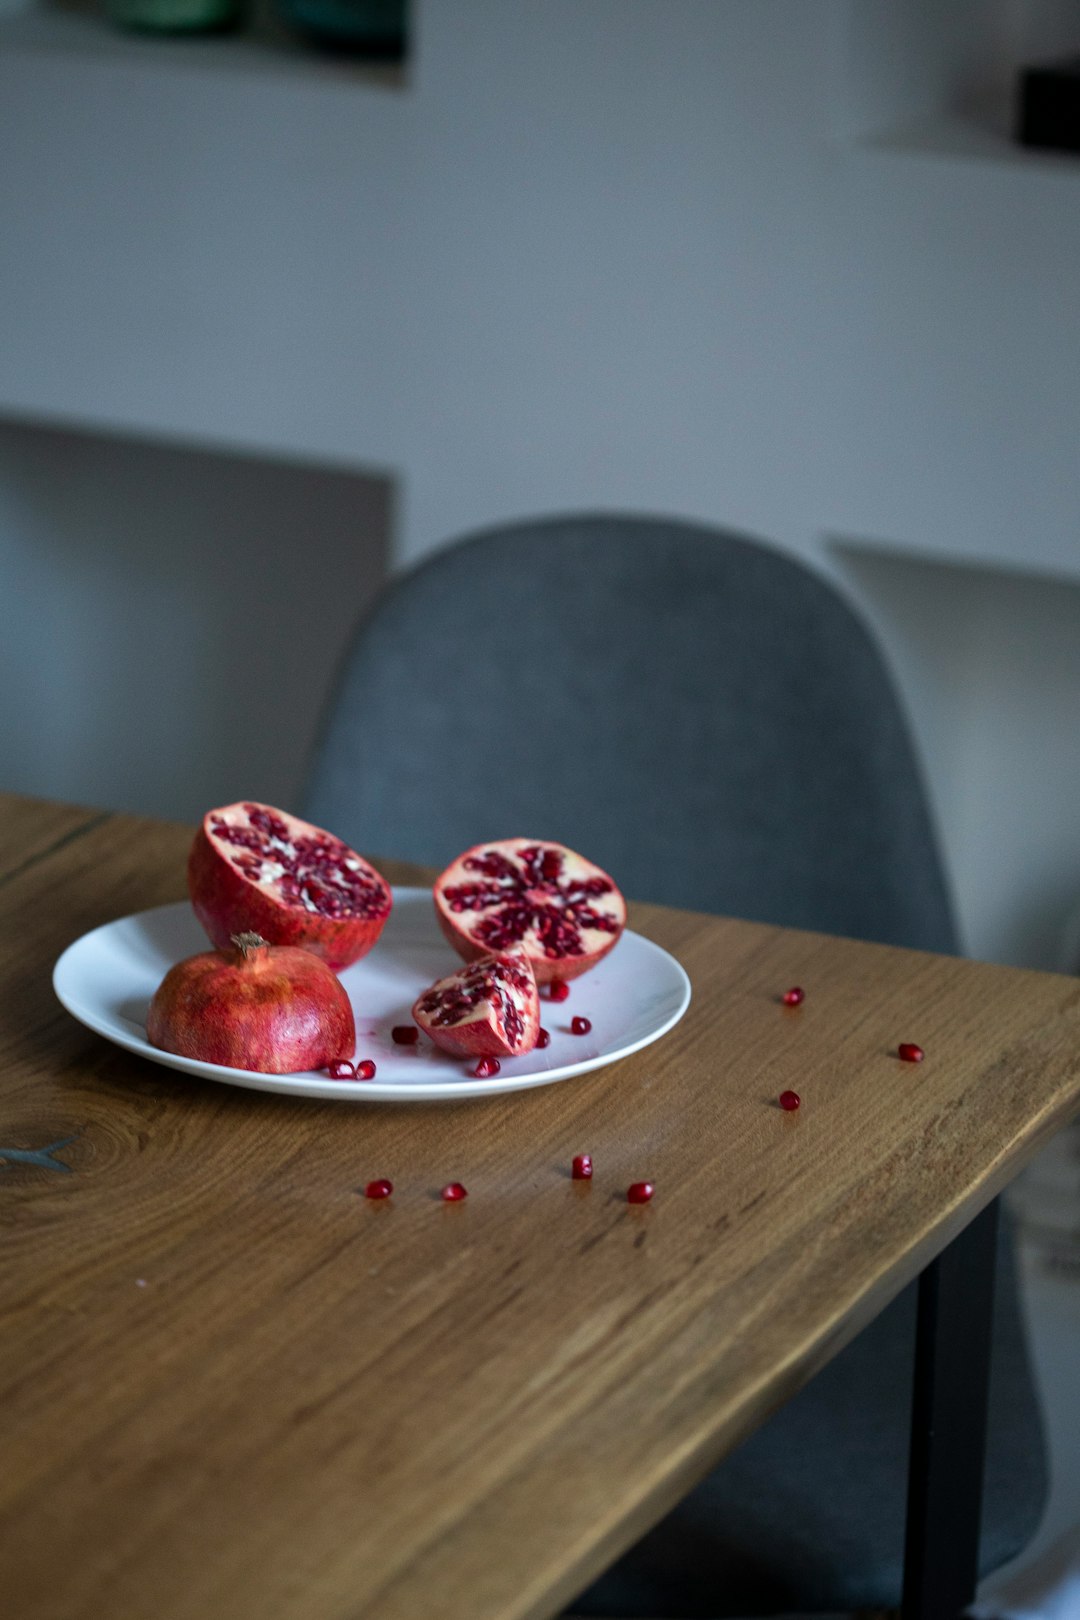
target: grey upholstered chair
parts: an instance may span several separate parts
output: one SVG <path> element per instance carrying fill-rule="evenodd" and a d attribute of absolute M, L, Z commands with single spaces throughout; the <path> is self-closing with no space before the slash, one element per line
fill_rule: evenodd
<path fill-rule="evenodd" d="M 769 547 L 696 525 L 634 518 L 585 517 L 528 523 L 471 538 L 441 553 L 392 585 L 360 628 L 340 678 L 315 761 L 306 813 L 364 849 L 440 865 L 483 838 L 529 832 L 567 842 L 614 872 L 631 896 L 943 952 L 956 950 L 953 922 L 916 763 L 886 670 L 865 629 L 835 590 L 807 568 Z M 574 1604 L 575 1613 L 597 1616 L 717 1616 L 889 1606 L 900 1600 L 915 1301 L 912 1287 Z M 1006 1233 L 1000 1248 L 982 1549 L 984 1572 L 1013 1556 L 1035 1530 L 1046 1491 L 1044 1454 Z"/>

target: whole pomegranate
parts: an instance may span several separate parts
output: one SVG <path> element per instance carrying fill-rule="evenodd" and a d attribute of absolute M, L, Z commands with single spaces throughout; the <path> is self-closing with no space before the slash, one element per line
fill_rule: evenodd
<path fill-rule="evenodd" d="M 354 1055 L 356 1040 L 354 1018 L 348 994 L 332 970 L 309 951 L 291 947 L 273 947 L 255 933 L 239 933 L 227 951 L 206 951 L 174 964 L 150 1001 L 146 1024 L 150 1044 L 185 1057 L 234 1068 L 277 1074 L 324 1068 L 331 1062 Z"/>
<path fill-rule="evenodd" d="M 458 1057 L 509 1057 L 532 1050 L 538 1040 L 540 1010 L 536 980 L 527 957 L 520 951 L 503 956 L 488 956 L 467 965 L 432 985 L 414 1004 L 412 1017 L 439 1047 Z"/>
<path fill-rule="evenodd" d="M 466 960 L 520 946 L 529 958 L 538 983 L 572 980 L 596 965 L 616 944 L 626 923 L 626 904 L 614 881 L 598 867 L 562 845 L 523 837 L 474 846 L 456 859 L 434 883 L 434 899 L 439 922 L 449 942 Z"/>
<path fill-rule="evenodd" d="M 214 945 L 223 950 L 238 931 L 255 931 L 272 944 L 302 947 L 318 956 L 337 972 L 364 956 L 377 941 L 393 906 L 390 887 L 375 869 L 337 837 L 292 815 L 256 802 L 242 802 L 208 812 L 192 844 L 188 865 L 188 886 L 194 910 Z"/>

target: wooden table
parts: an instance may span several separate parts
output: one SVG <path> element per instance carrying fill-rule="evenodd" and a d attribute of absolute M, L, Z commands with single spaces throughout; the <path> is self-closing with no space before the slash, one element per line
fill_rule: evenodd
<path fill-rule="evenodd" d="M 688 968 L 695 996 L 687 1018 L 658 1045 L 609 1069 L 555 1087 L 452 1105 L 378 1106 L 301 1102 L 194 1080 L 124 1053 L 84 1030 L 53 1000 L 49 972 L 62 947 L 89 928 L 122 914 L 183 897 L 188 828 L 0 798 L 0 893 L 4 990 L 0 1018 L 1 1406 L 0 1591 L 15 1620 L 503 1620 L 552 1615 L 900 1291 L 993 1197 L 1080 1101 L 1080 982 L 651 907 L 633 907 L 632 925 L 670 949 Z M 396 1182 L 388 1204 L 369 1203 L 357 1191 L 376 1174 Z M 658 1186 L 650 1206 L 628 1206 L 624 1188 L 646 1176 Z M 591 1185 L 568 1180 L 569 1159 L 584 1150 L 596 1161 Z M 444 1205 L 436 1191 L 451 1178 L 469 1186 L 466 1204 Z M 897 1060 L 902 1039 L 925 1047 L 921 1066 Z M 797 1011 L 777 999 L 794 982 L 809 992 Z M 775 1103 L 787 1086 L 804 1099 L 795 1115 Z M 11 1156 L 63 1144 L 37 1163 Z"/>

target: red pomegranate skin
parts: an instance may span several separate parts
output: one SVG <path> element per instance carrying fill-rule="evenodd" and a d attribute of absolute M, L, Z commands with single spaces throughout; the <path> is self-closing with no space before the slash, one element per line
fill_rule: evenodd
<path fill-rule="evenodd" d="M 609 874 L 572 850 L 550 840 L 510 838 L 473 846 L 451 863 L 435 882 L 433 893 L 438 922 L 449 943 L 466 961 L 519 947 L 527 953 L 538 984 L 573 980 L 596 966 L 618 942 L 626 922 L 626 902 Z"/>
<path fill-rule="evenodd" d="M 193 908 L 213 944 L 224 951 L 235 934 L 252 930 L 273 945 L 298 947 L 317 955 L 337 973 L 365 955 L 377 941 L 393 906 L 390 887 L 375 868 L 333 835 L 288 813 L 252 800 L 208 811 L 193 842 L 188 860 L 188 886 Z"/>
<path fill-rule="evenodd" d="M 271 1075 L 323 1069 L 334 1061 L 353 1057 L 356 1041 L 354 1017 L 348 994 L 332 970 L 311 952 L 293 947 L 274 947 L 252 935 L 239 935 L 227 951 L 207 951 L 188 958 L 171 967 L 149 1003 L 146 1025 L 149 1042 L 165 1051 L 204 1062 Z"/>
<path fill-rule="evenodd" d="M 481 958 L 436 982 L 416 1001 L 411 1016 L 437 1046 L 456 1057 L 505 1058 L 531 1051 L 538 1042 L 540 1007 L 535 978 L 526 955 L 518 951 L 510 956 Z"/>

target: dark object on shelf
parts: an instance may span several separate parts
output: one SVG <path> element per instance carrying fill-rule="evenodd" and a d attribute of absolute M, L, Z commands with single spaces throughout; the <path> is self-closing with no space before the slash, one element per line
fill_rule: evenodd
<path fill-rule="evenodd" d="M 106 0 L 106 12 L 111 22 L 124 29 L 154 34 L 185 35 L 200 33 L 221 33 L 233 30 L 246 18 L 245 0 Z"/>
<path fill-rule="evenodd" d="M 1080 55 L 1052 64 L 1024 69 L 1020 81 L 1018 139 L 1021 145 L 1080 153 Z"/>
<path fill-rule="evenodd" d="M 402 61 L 407 51 L 407 0 L 278 0 L 280 13 L 285 22 L 312 44 L 324 50 L 383 61 Z"/>

